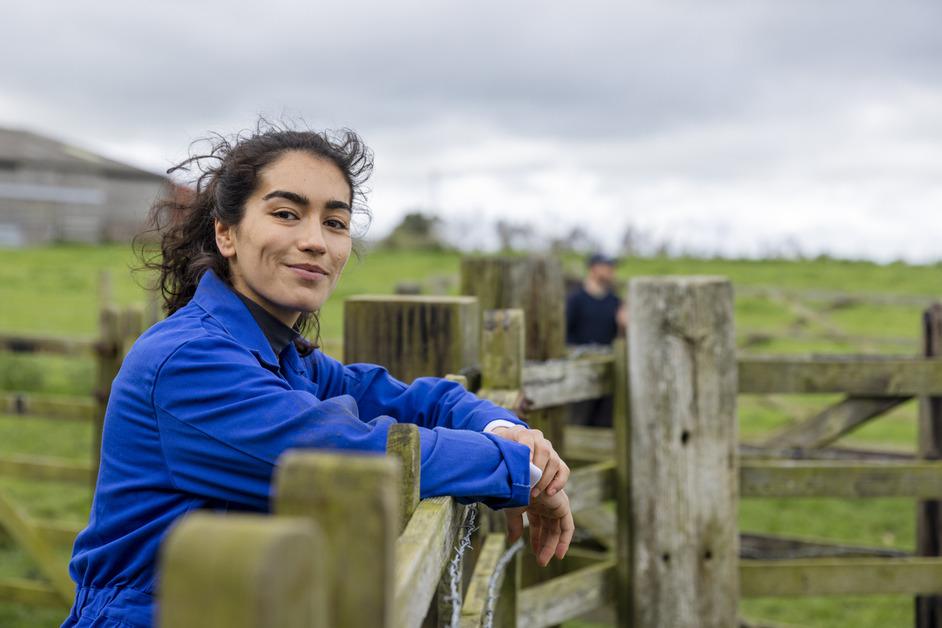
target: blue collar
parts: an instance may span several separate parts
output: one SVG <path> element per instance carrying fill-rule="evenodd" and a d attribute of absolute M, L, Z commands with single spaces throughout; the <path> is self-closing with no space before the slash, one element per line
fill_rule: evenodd
<path fill-rule="evenodd" d="M 212 270 L 207 270 L 201 278 L 192 301 L 206 312 L 221 325 L 239 342 L 245 345 L 257 358 L 276 371 L 279 367 L 279 361 L 268 339 L 246 306 L 227 284 L 217 277 Z"/>

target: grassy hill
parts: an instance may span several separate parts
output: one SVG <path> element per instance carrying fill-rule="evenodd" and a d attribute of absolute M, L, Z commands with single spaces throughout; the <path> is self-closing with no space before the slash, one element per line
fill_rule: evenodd
<path fill-rule="evenodd" d="M 624 261 L 618 269 L 620 279 L 653 274 L 704 274 L 728 276 L 735 284 L 737 336 L 742 353 L 868 353 L 913 354 L 920 349 L 920 311 L 942 292 L 942 267 L 819 260 L 790 262 L 744 260 L 646 259 Z M 103 270 L 110 270 L 116 303 L 145 302 L 147 277 L 130 272 L 136 262 L 128 247 L 60 247 L 0 251 L 0 331 L 93 337 L 96 329 L 98 275 Z M 786 534 L 908 550 L 914 546 L 914 505 L 908 500 L 751 500 L 742 502 L 740 519 L 742 530 Z M 336 293 L 320 315 L 325 350 L 341 356 L 343 297 L 353 294 L 391 292 L 398 282 L 418 282 L 429 292 L 455 292 L 460 257 L 446 252 L 382 251 L 351 260 Z M 743 614 L 783 625 L 820 626 L 891 626 L 912 624 L 911 598 L 870 596 L 865 599 L 843 598 L 788 600 L 751 600 L 743 603 Z M 29 453 L 87 460 L 91 447 L 91 432 L 88 425 L 0 416 L 0 454 Z M 94 369 L 92 361 L 0 355 L 0 389 L 87 394 L 93 386 Z M 782 427 L 808 416 L 835 399 L 828 396 L 740 397 L 742 440 L 759 442 Z M 0 480 L 0 486 L 33 516 L 85 520 L 90 498 L 89 490 Z M 912 450 L 916 439 L 915 405 L 911 402 L 849 436 L 847 444 Z M 14 605 L 0 605 L 0 626 L 56 626 L 64 610 L 43 611 Z M 33 569 L 25 557 L 0 535 L 0 576 L 34 576 Z M 573 274 L 581 272 L 581 261 L 574 258 L 565 261 Z M 70 548 L 62 547 L 64 561 Z"/>

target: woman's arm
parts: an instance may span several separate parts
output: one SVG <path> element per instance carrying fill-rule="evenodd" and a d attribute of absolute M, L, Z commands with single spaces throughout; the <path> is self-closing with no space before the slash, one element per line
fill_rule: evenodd
<path fill-rule="evenodd" d="M 370 414 L 371 421 L 362 421 L 356 400 L 349 394 L 323 400 L 308 391 L 292 389 L 280 376 L 260 365 L 252 354 L 233 340 L 205 336 L 184 343 L 161 366 L 154 385 L 153 398 L 161 444 L 174 484 L 182 490 L 223 502 L 231 501 L 260 509 L 267 508 L 272 472 L 277 459 L 286 449 L 307 447 L 384 452 L 389 425 L 395 422 L 390 416 Z M 525 446 L 488 434 L 442 428 L 419 428 L 422 447 L 422 496 L 451 495 L 467 501 L 482 501 L 495 508 L 527 504 L 529 488 L 529 450 Z"/>
<path fill-rule="evenodd" d="M 491 432 L 501 437 L 527 446 L 530 450 L 530 460 L 542 475 L 532 492 L 533 498 L 546 491 L 551 495 L 565 487 L 570 471 L 550 442 L 537 430 L 532 430 L 511 412 L 488 401 L 477 398 L 457 383 L 438 378 L 418 378 L 409 386 L 390 375 L 386 369 L 376 365 L 364 364 L 343 365 L 317 351 L 318 384 L 329 388 L 325 392 L 332 394 L 349 394 L 356 399 L 363 417 L 389 415 L 402 422 L 415 423 L 424 427 L 437 427 Z"/>
<path fill-rule="evenodd" d="M 356 400 L 362 417 L 388 415 L 401 422 L 413 423 L 426 428 L 442 427 L 482 432 L 495 421 L 505 422 L 511 426 L 527 426 L 512 413 L 486 400 L 480 399 L 455 382 L 433 377 L 418 378 L 408 385 L 390 375 L 384 367 L 370 364 L 345 365 L 317 351 L 317 385 L 324 387 L 324 397 L 349 394 Z"/>

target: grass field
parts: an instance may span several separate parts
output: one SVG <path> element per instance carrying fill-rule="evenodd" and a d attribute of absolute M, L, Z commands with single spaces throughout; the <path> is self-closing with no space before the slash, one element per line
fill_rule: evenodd
<path fill-rule="evenodd" d="M 942 292 L 942 267 L 889 265 L 823 260 L 791 262 L 671 259 L 625 261 L 618 270 L 621 278 L 652 274 L 707 274 L 729 276 L 736 288 L 737 335 L 741 351 L 756 353 L 913 353 L 919 350 L 920 310 Z M 117 303 L 143 302 L 145 277 L 132 277 L 133 256 L 126 247 L 68 247 L 0 251 L 0 330 L 93 337 L 96 331 L 97 277 L 103 268 L 111 271 Z M 911 550 L 914 543 L 914 503 L 906 500 L 745 500 L 741 505 L 741 529 Z M 399 281 L 421 281 L 429 290 L 456 290 L 459 256 L 448 253 L 389 253 L 376 251 L 350 263 L 338 289 L 321 314 L 325 350 L 339 356 L 343 297 L 353 294 L 390 292 Z M 741 607 L 745 617 L 786 626 L 838 626 L 883 627 L 912 625 L 912 598 L 869 596 L 865 598 L 831 598 L 748 600 Z M 0 389 L 87 395 L 93 386 L 94 372 L 92 361 L 0 355 Z M 87 460 L 91 448 L 91 431 L 87 425 L 0 416 L 0 454 L 31 453 Z M 740 429 L 743 440 L 757 442 L 784 426 L 812 414 L 834 399 L 826 396 L 740 397 Z M 90 499 L 88 489 L 25 483 L 0 478 L 0 486 L 32 516 L 84 521 Z M 911 402 L 849 436 L 846 444 L 912 450 L 916 439 L 915 406 Z M 0 605 L 0 626 L 57 626 L 66 609 L 40 610 L 7 604 Z M 0 576 L 36 576 L 25 557 L 0 535 Z M 578 259 L 567 260 L 578 273 Z M 63 562 L 70 548 L 62 547 Z"/>

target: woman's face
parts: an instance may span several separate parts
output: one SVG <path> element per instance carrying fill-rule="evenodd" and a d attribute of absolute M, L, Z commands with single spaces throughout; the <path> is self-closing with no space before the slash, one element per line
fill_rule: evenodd
<path fill-rule="evenodd" d="M 284 154 L 261 171 L 257 188 L 246 202 L 244 216 L 238 225 L 231 227 L 216 222 L 216 241 L 221 254 L 229 260 L 234 288 L 260 305 L 287 325 L 292 327 L 301 313 L 315 311 L 321 307 L 333 290 L 351 252 L 351 191 L 340 169 L 331 162 L 300 151 L 292 151 Z"/>

